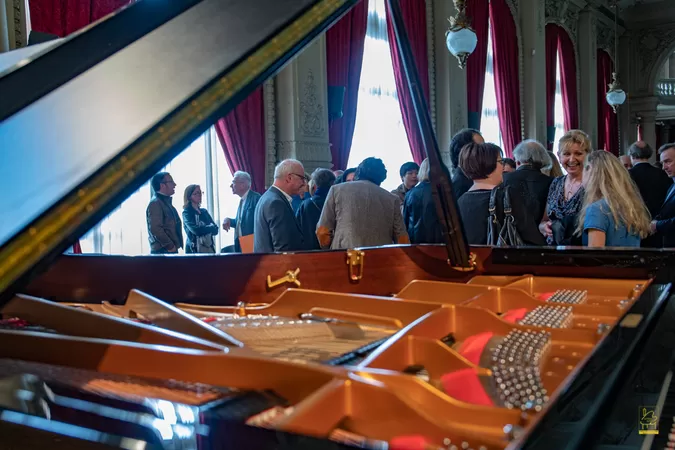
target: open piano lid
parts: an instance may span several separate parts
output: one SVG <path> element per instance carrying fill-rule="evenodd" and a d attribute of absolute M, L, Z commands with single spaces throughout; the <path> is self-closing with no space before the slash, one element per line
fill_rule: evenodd
<path fill-rule="evenodd" d="M 201 133 L 233 107 L 353 6 L 359 0 L 176 0 L 168 3 L 138 2 L 63 41 L 0 77 L 0 149 L 0 179 L 9 195 L 0 197 L 0 305 L 33 275 L 46 266 L 166 164 Z"/>

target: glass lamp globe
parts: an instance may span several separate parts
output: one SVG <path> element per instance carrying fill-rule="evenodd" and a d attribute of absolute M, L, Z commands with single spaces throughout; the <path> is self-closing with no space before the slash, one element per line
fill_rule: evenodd
<path fill-rule="evenodd" d="M 446 40 L 446 44 L 449 51 L 458 58 L 460 67 L 464 68 L 468 57 L 475 49 L 477 45 L 477 36 L 473 30 L 466 28 L 459 28 L 461 29 L 447 31 Z"/>
<path fill-rule="evenodd" d="M 612 89 L 608 91 L 606 95 L 606 99 L 608 103 L 614 110 L 616 112 L 618 106 L 623 104 L 626 100 L 626 94 L 623 90 L 619 88 L 620 89 Z"/>

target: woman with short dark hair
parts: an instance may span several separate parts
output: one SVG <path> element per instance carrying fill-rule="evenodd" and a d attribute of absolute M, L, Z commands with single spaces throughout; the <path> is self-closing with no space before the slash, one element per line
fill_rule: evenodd
<path fill-rule="evenodd" d="M 505 191 L 502 185 L 503 177 L 503 161 L 501 148 L 493 144 L 470 143 L 463 148 L 459 157 L 459 165 L 462 170 L 474 183 L 468 191 L 458 199 L 458 205 L 469 245 L 487 245 L 487 241 L 490 199 L 494 189 L 499 189 L 495 193 L 495 199 L 496 215 L 500 224 L 504 224 L 504 199 Z M 544 240 L 538 230 L 534 220 L 528 216 L 526 209 L 518 195 L 509 195 L 516 229 L 522 240 L 526 245 L 544 245 Z"/>

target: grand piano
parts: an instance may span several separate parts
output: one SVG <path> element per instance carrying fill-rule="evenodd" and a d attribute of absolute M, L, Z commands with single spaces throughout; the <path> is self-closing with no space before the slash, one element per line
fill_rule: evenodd
<path fill-rule="evenodd" d="M 389 0 L 404 67 L 430 163 L 436 208 L 446 236 L 446 245 L 414 245 L 299 253 L 197 256 L 146 256 L 62 255 L 67 248 L 196 137 L 349 10 L 357 0 L 175 0 L 167 3 L 141 1 L 21 62 L 0 76 L 0 179 L 6 195 L 0 197 L 0 423 L 2 448 L 113 448 L 208 449 L 225 448 L 522 449 L 661 448 L 667 445 L 673 414 L 670 387 L 675 339 L 671 287 L 675 257 L 669 250 L 469 247 L 413 67 L 398 0 Z M 181 275 L 192 271 L 213 274 L 193 283 Z"/>

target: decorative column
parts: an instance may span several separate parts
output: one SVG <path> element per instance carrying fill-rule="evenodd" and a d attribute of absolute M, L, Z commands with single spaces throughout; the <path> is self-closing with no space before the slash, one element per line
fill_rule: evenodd
<path fill-rule="evenodd" d="M 596 23 L 595 12 L 591 9 L 587 7 L 579 15 L 578 33 L 580 88 L 580 128 L 589 134 L 593 147 L 597 147 L 598 137 L 597 125 L 598 119 L 597 90 L 597 56 Z"/>
<path fill-rule="evenodd" d="M 332 158 L 330 150 L 328 120 L 325 35 L 317 39 L 281 71 L 276 78 L 275 94 L 276 102 L 276 162 L 289 158 L 300 159 L 309 175 L 317 168 L 332 168 Z"/>
<path fill-rule="evenodd" d="M 643 139 L 646 142 L 654 149 L 654 153 L 650 159 L 650 163 L 655 163 L 657 159 L 656 151 L 658 150 L 656 147 L 656 128 L 657 106 L 659 102 L 658 98 L 654 96 L 647 97 L 643 97 L 633 98 L 631 101 L 631 113 L 635 114 L 641 118 L 641 123 Z"/>
<path fill-rule="evenodd" d="M 467 92 L 466 71 L 460 68 L 457 58 L 447 50 L 445 33 L 449 27 L 446 19 L 456 15 L 456 10 L 452 1 L 446 0 L 433 0 L 434 16 L 434 46 L 436 50 L 435 65 L 435 79 L 436 131 L 439 147 L 445 164 L 450 168 L 449 145 L 452 138 L 457 132 L 468 126 L 467 106 Z"/>
<path fill-rule="evenodd" d="M 533 139 L 545 144 L 547 140 L 546 115 L 546 66 L 545 43 L 545 3 L 540 0 L 520 0 L 520 28 L 522 33 L 524 68 L 523 78 L 524 90 L 524 133 L 526 138 Z"/>
<path fill-rule="evenodd" d="M 28 0 L 0 0 L 0 53 L 27 46 L 30 27 Z"/>

